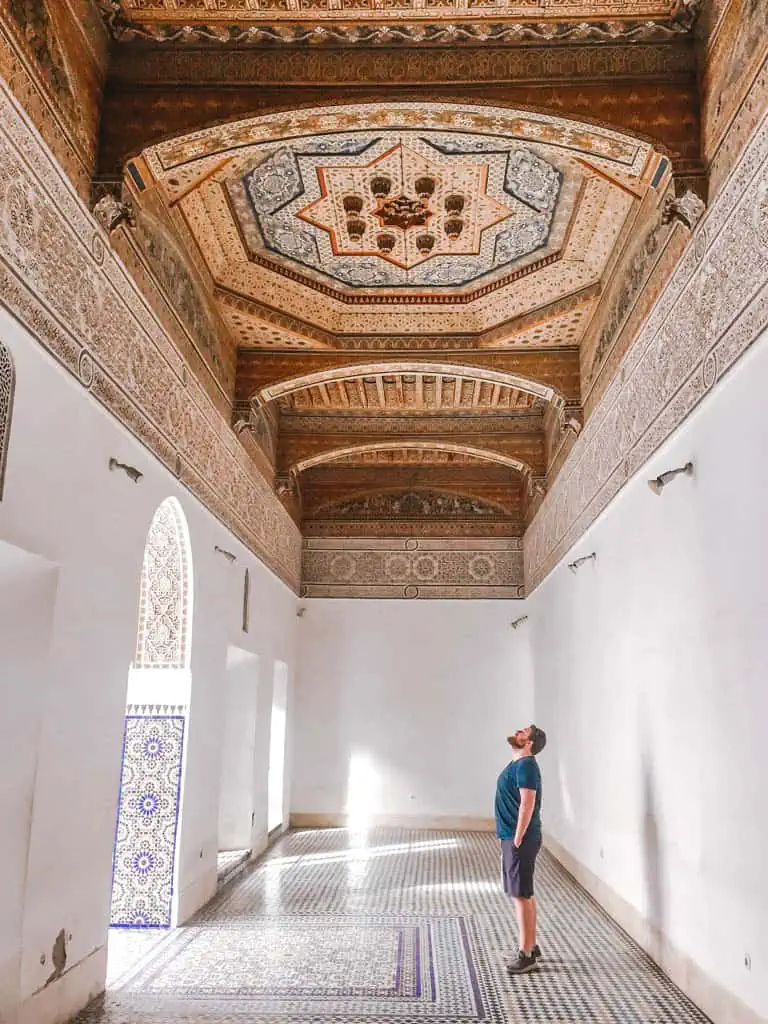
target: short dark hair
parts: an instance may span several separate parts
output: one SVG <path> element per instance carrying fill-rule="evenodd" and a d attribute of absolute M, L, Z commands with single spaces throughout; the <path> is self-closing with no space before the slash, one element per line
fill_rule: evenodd
<path fill-rule="evenodd" d="M 545 731 L 534 725 L 531 725 L 531 750 L 533 755 L 537 755 L 545 747 L 547 739 Z"/>

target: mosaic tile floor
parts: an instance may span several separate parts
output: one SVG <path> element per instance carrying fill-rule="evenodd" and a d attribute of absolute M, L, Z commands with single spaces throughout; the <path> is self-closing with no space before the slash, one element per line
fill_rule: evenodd
<path fill-rule="evenodd" d="M 189 925 L 172 932 L 111 983 L 109 990 L 77 1018 L 77 1024 L 463 1024 L 467 1022 L 545 1024 L 704 1024 L 706 1019 L 545 852 L 539 862 L 540 943 L 545 957 L 538 972 L 513 979 L 505 972 L 505 958 L 517 948 L 512 909 L 498 887 L 498 844 L 487 834 L 374 829 L 366 833 L 332 829 L 289 832 L 260 860 L 233 879 Z"/>

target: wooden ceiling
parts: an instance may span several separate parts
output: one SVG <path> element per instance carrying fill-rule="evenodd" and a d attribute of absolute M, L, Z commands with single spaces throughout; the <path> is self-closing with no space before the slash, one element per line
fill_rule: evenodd
<path fill-rule="evenodd" d="M 359 0 L 346 8 L 318 0 L 291 0 L 278 4 L 268 0 L 196 0 L 193 4 L 169 0 L 119 0 L 119 5 L 127 20 L 133 24 L 150 26 L 203 24 L 252 25 L 262 21 L 285 22 L 328 20 L 379 21 L 416 17 L 449 23 L 459 17 L 488 17 L 526 21 L 561 21 L 565 20 L 598 21 L 614 18 L 631 19 L 669 18 L 681 7 L 680 0 L 549 0 L 540 0 L 534 5 L 528 0 L 477 0 L 470 11 L 464 3 L 419 3 L 400 0 L 396 3 L 382 3 L 377 0 Z"/>
<path fill-rule="evenodd" d="M 701 164 L 693 23 L 697 0 L 549 0 L 463 5 L 361 3 L 343 10 L 332 5 L 205 0 L 192 6 L 169 0 L 123 0 L 106 11 L 116 44 L 103 107 L 100 183 L 121 179 L 133 205 L 151 221 L 141 256 L 160 280 L 161 289 L 182 320 L 194 290 L 219 341 L 217 363 L 199 348 L 236 424 L 307 536 L 519 536 L 581 429 L 587 377 L 594 388 L 638 291 L 656 270 L 668 234 L 663 209 L 674 188 L 706 190 Z"/>
<path fill-rule="evenodd" d="M 282 411 L 396 411 L 402 413 L 485 411 L 525 411 L 531 409 L 540 399 L 530 393 L 499 383 L 492 383 L 477 379 L 422 373 L 418 374 L 378 374 L 374 376 L 362 376 L 352 380 L 337 380 L 297 390 L 278 400 Z"/>

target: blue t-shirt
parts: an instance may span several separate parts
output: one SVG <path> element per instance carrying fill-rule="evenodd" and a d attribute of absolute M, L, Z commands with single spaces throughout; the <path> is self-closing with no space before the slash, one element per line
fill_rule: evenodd
<path fill-rule="evenodd" d="M 539 768 L 534 756 L 526 756 L 509 764 L 498 777 L 495 804 L 496 832 L 500 839 L 511 839 L 515 837 L 520 805 L 520 789 L 536 790 L 534 809 L 526 834 L 541 837 L 541 823 L 540 812 L 542 795 L 541 776 Z"/>

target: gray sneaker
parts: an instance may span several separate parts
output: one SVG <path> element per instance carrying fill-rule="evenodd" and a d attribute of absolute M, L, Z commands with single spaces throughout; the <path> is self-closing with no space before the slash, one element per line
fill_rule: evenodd
<path fill-rule="evenodd" d="M 537 957 L 532 952 L 529 956 L 520 951 L 516 960 L 507 965 L 507 972 L 511 975 L 520 975 L 538 969 Z"/>

